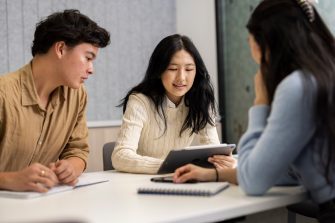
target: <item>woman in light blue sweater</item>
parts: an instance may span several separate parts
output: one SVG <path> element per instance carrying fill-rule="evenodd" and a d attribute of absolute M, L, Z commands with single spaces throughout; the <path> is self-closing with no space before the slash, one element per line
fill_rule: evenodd
<path fill-rule="evenodd" d="M 187 165 L 176 170 L 174 177 L 174 182 L 184 182 L 190 179 L 194 179 L 202 181 L 227 181 L 239 184 L 248 195 L 262 195 L 272 186 L 278 184 L 290 184 L 293 180 L 287 173 L 293 173 L 310 194 L 312 199 L 320 206 L 319 222 L 335 222 L 335 130 L 335 43 L 334 38 L 311 3 L 305 0 L 265 0 L 260 3 L 252 14 L 247 26 L 249 33 L 249 41 L 252 57 L 260 66 L 255 78 L 255 95 L 254 105 L 249 112 L 249 118 L 248 129 L 239 142 L 239 163 L 237 169 L 221 170 L 213 170 L 205 169 L 192 165 Z M 211 162 L 216 162 L 215 158 L 211 158 Z"/>

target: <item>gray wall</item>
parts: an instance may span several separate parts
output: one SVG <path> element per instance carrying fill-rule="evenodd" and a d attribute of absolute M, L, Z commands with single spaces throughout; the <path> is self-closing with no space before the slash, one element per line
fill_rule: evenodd
<path fill-rule="evenodd" d="M 42 18 L 54 12 L 68 8 L 76 8 L 94 20 L 100 25 L 110 31 L 111 35 L 111 45 L 99 52 L 99 55 L 95 63 L 95 73 L 86 83 L 89 95 L 88 116 L 88 121 L 120 120 L 122 114 L 121 109 L 115 107 L 128 90 L 142 79 L 150 56 L 154 48 L 161 39 L 166 36 L 176 32 L 176 8 L 174 0 L 0 0 L 0 27 L 2 27 L 0 34 L 0 74 L 15 70 L 27 63 L 31 60 L 30 48 L 36 23 Z"/>

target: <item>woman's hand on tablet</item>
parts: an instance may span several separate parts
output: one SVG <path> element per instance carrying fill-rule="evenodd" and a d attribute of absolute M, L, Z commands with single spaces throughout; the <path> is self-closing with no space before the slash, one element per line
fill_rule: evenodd
<path fill-rule="evenodd" d="M 221 169 L 227 169 L 236 168 L 237 164 L 237 160 L 231 155 L 230 156 L 220 155 L 214 155 L 213 157 L 209 157 L 208 160 L 208 162 L 212 163 L 216 168 Z"/>

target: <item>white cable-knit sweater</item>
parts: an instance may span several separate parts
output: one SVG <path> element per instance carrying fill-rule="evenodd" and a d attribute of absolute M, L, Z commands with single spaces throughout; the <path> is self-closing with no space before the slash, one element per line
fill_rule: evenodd
<path fill-rule="evenodd" d="M 130 96 L 128 101 L 126 110 L 123 116 L 122 124 L 115 148 L 112 157 L 113 166 L 116 170 L 135 173 L 145 173 L 152 174 L 157 173 L 158 169 L 170 150 L 190 146 L 196 134 L 190 135 L 191 130 L 189 129 L 183 132 L 180 138 L 180 131 L 187 114 L 188 110 L 183 101 L 177 107 L 166 97 L 163 107 L 166 115 L 167 128 L 164 134 L 164 122 L 161 117 L 157 114 L 154 104 L 148 97 L 139 93 Z M 208 124 L 205 128 L 199 132 L 199 140 L 200 144 L 220 144 L 217 132 L 216 127 Z"/>

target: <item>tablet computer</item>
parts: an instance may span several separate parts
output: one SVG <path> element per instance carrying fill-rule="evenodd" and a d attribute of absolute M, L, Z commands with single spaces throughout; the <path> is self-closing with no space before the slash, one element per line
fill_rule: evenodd
<path fill-rule="evenodd" d="M 217 145 L 208 145 L 194 146 L 186 147 L 182 149 L 177 149 L 171 150 L 163 162 L 159 169 L 157 173 L 159 174 L 172 173 L 178 168 L 189 163 L 208 168 L 215 167 L 207 161 L 208 157 L 215 155 L 230 155 L 237 145 L 233 144 L 219 144 Z"/>

